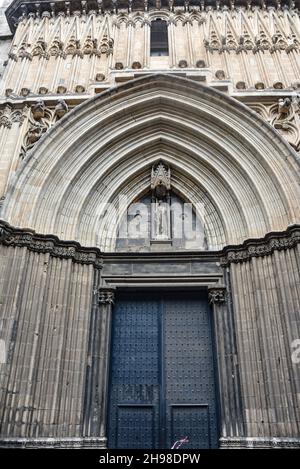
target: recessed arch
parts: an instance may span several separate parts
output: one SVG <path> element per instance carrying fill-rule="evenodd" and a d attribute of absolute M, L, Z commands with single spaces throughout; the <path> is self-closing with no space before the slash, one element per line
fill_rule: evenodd
<path fill-rule="evenodd" d="M 252 111 L 237 101 L 213 89 L 189 80 L 164 74 L 145 76 L 109 90 L 75 108 L 43 137 L 21 165 L 10 186 L 2 211 L 2 218 L 14 225 L 30 227 L 41 233 L 52 233 L 63 239 L 74 239 L 85 245 L 97 245 L 104 250 L 113 250 L 113 232 L 117 228 L 111 224 L 112 211 L 102 212 L 103 205 L 109 203 L 114 207 L 121 192 L 131 201 L 149 186 L 150 176 L 149 168 L 161 157 L 171 166 L 174 187 L 194 203 L 205 200 L 210 215 L 208 230 L 213 250 L 228 244 L 240 243 L 247 238 L 260 237 L 269 231 L 286 229 L 288 224 L 299 222 L 299 165 L 295 153 L 277 132 Z"/>

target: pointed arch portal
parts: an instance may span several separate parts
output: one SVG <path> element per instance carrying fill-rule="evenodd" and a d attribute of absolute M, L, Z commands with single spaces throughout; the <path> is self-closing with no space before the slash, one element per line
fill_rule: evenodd
<path fill-rule="evenodd" d="M 210 249 L 219 249 L 226 245 L 240 243 L 248 238 L 261 237 L 267 232 L 286 229 L 289 224 L 299 222 L 299 165 L 294 152 L 275 131 L 255 113 L 237 101 L 213 89 L 183 78 L 165 75 L 149 75 L 111 89 L 80 105 L 67 115 L 43 137 L 23 163 L 12 182 L 2 210 L 2 218 L 15 226 L 34 228 L 37 232 L 54 234 L 63 239 L 73 239 L 85 245 L 99 246 L 102 251 L 114 251 L 117 229 L 114 216 L 115 210 L 120 202 L 120 193 L 130 204 L 150 187 L 151 166 L 162 158 L 172 169 L 172 183 L 175 190 L 194 204 L 201 203 L 205 205 L 208 242 Z"/>

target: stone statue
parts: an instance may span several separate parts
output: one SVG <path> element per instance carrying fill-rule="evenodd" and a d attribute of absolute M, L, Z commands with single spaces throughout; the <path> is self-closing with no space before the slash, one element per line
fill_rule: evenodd
<path fill-rule="evenodd" d="M 57 104 L 55 108 L 55 115 L 59 118 L 63 117 L 68 111 L 68 106 L 64 100 L 63 99 L 59 99 Z"/>
<path fill-rule="evenodd" d="M 162 200 L 161 201 L 160 199 L 156 205 L 156 238 L 161 239 L 167 239 L 169 236 L 169 223 L 167 210 L 166 205 Z"/>
<path fill-rule="evenodd" d="M 278 104 L 278 112 L 281 118 L 285 117 L 289 113 L 291 105 L 291 99 L 287 97 L 285 98 L 283 98 L 279 99 Z"/>
<path fill-rule="evenodd" d="M 31 109 L 33 117 L 37 120 L 43 118 L 45 114 L 45 108 L 46 108 L 43 100 L 39 100 L 31 106 Z"/>

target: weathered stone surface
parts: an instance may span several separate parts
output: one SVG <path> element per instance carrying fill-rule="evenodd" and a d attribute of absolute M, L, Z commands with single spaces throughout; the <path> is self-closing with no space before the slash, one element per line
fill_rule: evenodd
<path fill-rule="evenodd" d="M 189 289 L 205 291 L 211 303 L 220 403 L 220 447 L 299 447 L 300 365 L 292 360 L 292 344 L 300 338 L 300 224 L 299 13 L 293 2 L 278 2 L 276 9 L 268 0 L 259 7 L 248 2 L 241 8 L 193 4 L 178 6 L 175 1 L 159 11 L 155 2 L 148 2 L 148 9 L 135 10 L 120 0 L 107 14 L 108 1 L 92 12 L 90 2 L 25 2 L 14 0 L 6 13 L 15 36 L 10 39 L 0 15 L 0 72 L 4 70 L 0 91 L 0 340 L 0 445 L 8 447 L 106 447 L 106 417 L 109 392 L 110 332 L 116 291 L 129 288 L 133 297 L 138 289 Z M 174 241 L 156 241 L 155 247 L 143 253 L 144 239 L 138 239 L 130 252 L 116 252 L 118 221 L 114 215 L 120 194 L 127 196 L 126 207 L 152 190 L 152 197 L 173 189 L 182 199 L 205 207 L 206 245 L 180 250 Z M 168 22 L 169 52 L 168 56 L 150 56 L 150 22 L 158 17 Z M 154 176 L 157 166 L 165 169 L 157 181 Z M 60 35 L 55 34 L 60 23 Z"/>

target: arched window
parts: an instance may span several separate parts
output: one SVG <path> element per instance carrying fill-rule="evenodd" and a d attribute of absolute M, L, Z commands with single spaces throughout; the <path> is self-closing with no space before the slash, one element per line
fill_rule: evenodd
<path fill-rule="evenodd" d="M 167 24 L 165 20 L 157 19 L 151 22 L 151 45 L 150 56 L 166 56 L 169 54 L 168 41 L 168 35 Z"/>

